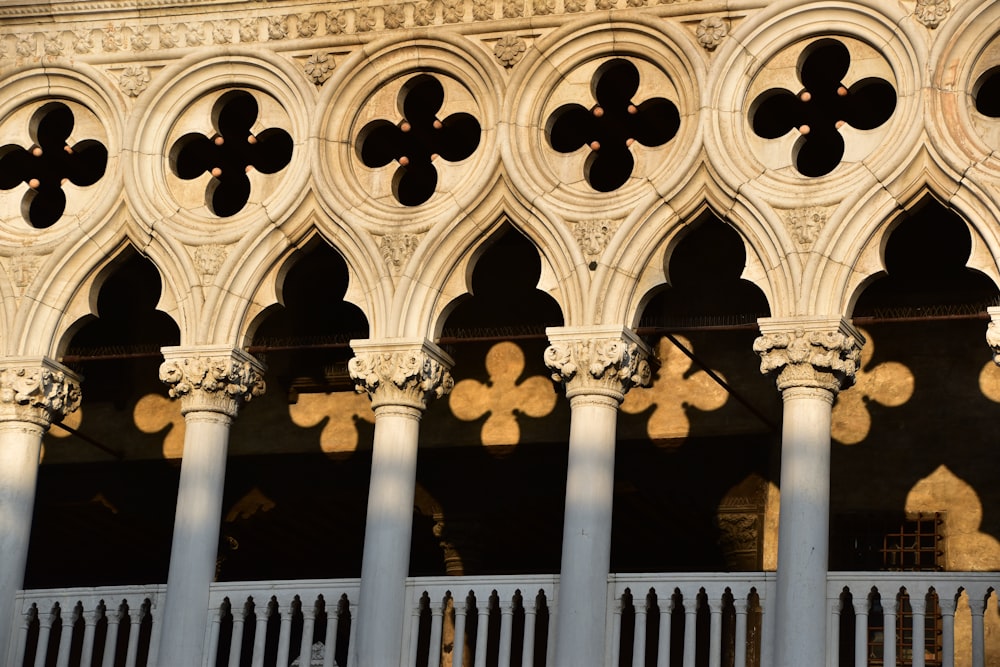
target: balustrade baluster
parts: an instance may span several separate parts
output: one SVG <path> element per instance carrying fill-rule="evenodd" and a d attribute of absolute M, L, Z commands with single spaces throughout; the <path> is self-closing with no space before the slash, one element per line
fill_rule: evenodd
<path fill-rule="evenodd" d="M 466 619 L 468 611 L 468 596 L 462 599 L 460 604 L 459 599 L 453 599 L 453 606 L 455 618 L 454 625 L 454 641 L 452 655 L 452 667 L 462 667 L 464 658 Z"/>
<path fill-rule="evenodd" d="M 713 595 L 706 598 L 710 613 L 710 635 L 709 658 L 709 667 L 721 667 L 722 620 L 722 601 L 721 596 Z"/>
<path fill-rule="evenodd" d="M 954 667 L 954 629 L 956 605 L 956 599 L 954 595 L 947 595 L 943 596 L 939 595 L 939 607 L 942 618 L 942 667 Z"/>
<path fill-rule="evenodd" d="M 251 667 L 264 667 L 264 657 L 266 642 L 267 627 L 271 608 L 271 604 L 266 604 L 256 615 L 256 621 L 254 639 L 252 650 L 251 663 Z"/>
<path fill-rule="evenodd" d="M 89 613 L 84 613 L 84 621 L 85 623 L 81 655 L 80 667 L 91 667 L 94 650 L 96 626 L 102 615 L 101 605 L 97 604 Z"/>
<path fill-rule="evenodd" d="M 488 626 L 489 622 L 489 596 L 481 601 L 477 597 L 477 631 L 475 649 L 475 658 L 474 667 L 486 667 L 487 639 Z"/>
<path fill-rule="evenodd" d="M 912 612 L 912 667 L 925 667 L 925 623 L 926 601 L 926 590 L 917 590 L 915 594 L 911 594 L 909 600 Z"/>
<path fill-rule="evenodd" d="M 141 604 L 138 609 L 131 612 L 130 617 L 130 630 L 127 647 L 126 656 L 126 667 L 135 667 L 137 662 L 138 644 L 141 620 L 144 612 Z"/>
<path fill-rule="evenodd" d="M 355 604 L 349 604 L 349 610 L 351 614 L 351 619 L 349 631 L 349 642 L 347 656 L 347 667 L 355 667 L 357 659 L 357 645 L 356 638 L 358 623 L 357 621 L 358 617 L 358 606 Z"/>
<path fill-rule="evenodd" d="M 853 597 L 853 606 L 855 614 L 855 666 L 862 666 L 867 665 L 869 600 L 867 596 L 858 595 Z"/>
<path fill-rule="evenodd" d="M 31 610 L 37 608 L 33 607 L 27 612 L 22 615 L 22 622 L 18 631 L 17 643 L 14 658 L 14 665 L 22 665 L 24 661 L 27 645 L 27 640 L 29 627 L 31 620 Z"/>
<path fill-rule="evenodd" d="M 420 610 L 421 601 L 417 599 L 412 604 L 409 629 L 409 647 L 407 663 L 408 667 L 417 667 L 417 658 L 419 642 Z"/>
<path fill-rule="evenodd" d="M 339 600 L 330 611 L 328 607 L 327 616 L 327 624 L 324 650 L 323 667 L 333 667 L 336 652 L 341 606 Z"/>
<path fill-rule="evenodd" d="M 746 596 L 734 595 L 733 602 L 735 617 L 734 660 L 734 667 L 747 667 L 747 626 L 748 602 Z"/>
<path fill-rule="evenodd" d="M 68 667 L 71 647 L 72 643 L 72 637 L 76 619 L 79 618 L 79 609 L 75 607 L 69 619 L 63 619 L 59 641 L 59 647 L 57 655 L 56 667 Z"/>
<path fill-rule="evenodd" d="M 972 625 L 972 667 L 985 667 L 985 647 L 984 616 L 986 605 L 987 590 L 971 588 L 967 591 Z"/>
<path fill-rule="evenodd" d="M 510 667 L 512 648 L 512 603 L 510 599 L 504 599 L 500 604 L 501 619 L 500 628 L 500 639 L 498 667 Z"/>
<path fill-rule="evenodd" d="M 158 615 L 154 615 L 152 609 L 150 609 L 151 620 L 150 641 L 148 656 L 147 667 L 157 667 L 157 662 L 159 654 L 159 647 L 162 635 L 162 620 Z M 157 613 L 160 613 L 158 608 Z"/>
<path fill-rule="evenodd" d="M 50 613 L 43 617 L 39 614 L 39 632 L 35 660 L 35 667 L 45 667 L 51 630 L 52 625 L 58 616 L 59 610 L 58 603 L 52 609 Z"/>
<path fill-rule="evenodd" d="M 537 606 L 538 598 L 536 595 L 529 603 L 524 605 L 524 628 L 521 667 L 533 667 L 534 661 L 534 653 L 535 635 L 537 616 Z M 460 664 L 452 667 L 461 667 Z"/>
<path fill-rule="evenodd" d="M 299 663 L 301 667 L 309 667 L 312 654 L 312 646 L 314 642 L 315 614 L 316 608 L 316 604 L 309 605 L 303 602 L 301 606 L 301 611 L 303 619 L 302 634 L 299 650 Z"/>
<path fill-rule="evenodd" d="M 213 662 L 216 660 L 219 652 L 219 642 L 221 619 L 223 612 L 223 607 L 221 606 L 216 612 L 210 616 L 210 626 L 208 636 L 208 649 L 206 654 L 209 660 Z"/>
<path fill-rule="evenodd" d="M 277 612 L 280 616 L 277 659 L 277 665 L 281 667 L 286 667 L 289 663 L 289 658 L 291 634 L 292 612 L 293 607 L 291 601 L 289 603 L 279 606 Z"/>
<path fill-rule="evenodd" d="M 610 647 L 610 664 L 614 665 L 618 665 L 620 660 L 620 648 L 622 640 L 621 625 L 621 619 L 624 594 L 614 599 L 614 606 L 612 612 L 612 639 Z"/>
<path fill-rule="evenodd" d="M 555 665 L 555 656 L 557 625 L 555 621 L 558 612 L 554 598 L 553 603 L 549 603 L 548 608 L 549 609 L 547 642 L 546 651 L 546 667 L 551 667 Z"/>
<path fill-rule="evenodd" d="M 673 595 L 661 596 L 658 597 L 658 604 L 660 613 L 659 620 L 659 643 L 657 655 L 657 667 L 669 667 L 670 663 L 671 623 L 673 610 Z"/>
<path fill-rule="evenodd" d="M 120 606 L 110 610 L 106 610 L 105 615 L 107 622 L 107 629 L 105 641 L 105 648 L 103 658 L 102 667 L 114 667 L 117 645 L 118 633 L 122 610 Z"/>
<path fill-rule="evenodd" d="M 633 645 L 633 656 L 632 663 L 633 667 L 645 667 L 646 632 L 647 614 L 647 608 L 648 602 L 646 598 L 638 600 L 633 598 L 633 606 L 635 611 Z"/>
<path fill-rule="evenodd" d="M 684 595 L 683 598 L 685 621 L 683 649 L 683 659 L 682 663 L 683 667 L 696 667 L 696 640 L 697 602 L 697 594 L 690 596 Z"/>
<path fill-rule="evenodd" d="M 246 602 L 240 612 L 232 612 L 233 616 L 233 627 L 230 646 L 229 661 L 229 667 L 239 667 L 241 659 L 244 630 L 244 625 L 247 612 Z"/>
<path fill-rule="evenodd" d="M 431 621 L 430 640 L 428 654 L 428 667 L 439 667 L 441 658 L 441 649 L 443 618 L 443 606 L 447 603 L 444 599 L 440 605 L 432 605 L 431 610 L 432 617 Z"/>
<path fill-rule="evenodd" d="M 883 610 L 883 664 L 892 666 L 896 666 L 897 645 L 896 634 L 898 601 L 897 592 L 892 591 L 886 600 L 886 596 L 882 597 L 881 603 Z"/>
<path fill-rule="evenodd" d="M 827 637 L 827 667 L 839 667 L 839 658 L 842 600 L 838 597 L 836 598 L 827 598 L 830 608 L 829 623 Z"/>

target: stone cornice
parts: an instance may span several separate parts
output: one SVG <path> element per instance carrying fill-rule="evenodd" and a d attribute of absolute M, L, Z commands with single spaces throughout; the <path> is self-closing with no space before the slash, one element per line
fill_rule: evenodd
<path fill-rule="evenodd" d="M 445 352 L 432 342 L 421 339 L 387 339 L 383 340 L 354 340 L 349 343 L 357 355 L 349 361 L 348 370 L 358 392 L 370 394 L 373 410 L 383 406 L 402 406 L 423 410 L 432 398 L 439 398 L 450 392 L 454 383 L 449 371 L 454 362 Z"/>
<path fill-rule="evenodd" d="M 860 358 L 860 351 L 865 339 L 848 321 L 838 318 L 794 318 L 784 319 L 764 318 L 758 321 L 762 335 L 754 341 L 753 349 L 761 358 L 761 373 L 775 375 L 778 391 L 796 387 L 823 389 L 834 394 L 853 385 Z"/>
<path fill-rule="evenodd" d="M 218 412 L 234 419 L 241 405 L 264 393 L 263 367 L 258 361 L 243 351 L 226 347 L 169 347 L 163 349 L 165 360 L 159 371 L 159 378 L 168 385 L 170 398 L 181 399 L 182 413 L 199 412 Z"/>
<path fill-rule="evenodd" d="M 0 365 L 0 421 L 26 421 L 47 428 L 50 423 L 61 420 L 65 415 L 78 409 L 81 399 L 80 378 L 66 367 L 44 357 L 26 357 L 22 358 L 6 358 Z"/>
<path fill-rule="evenodd" d="M 631 330 L 621 327 L 598 326 L 594 327 L 566 327 L 550 328 L 545 331 L 551 344 L 544 352 L 545 365 L 552 371 L 552 380 L 566 384 L 567 397 L 589 394 L 604 395 L 622 401 L 626 392 L 634 386 L 648 386 L 651 376 L 651 371 L 648 361 L 651 353 L 647 345 Z"/>

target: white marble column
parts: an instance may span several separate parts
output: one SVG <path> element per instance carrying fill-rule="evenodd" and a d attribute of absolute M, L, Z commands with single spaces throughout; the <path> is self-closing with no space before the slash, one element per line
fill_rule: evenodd
<path fill-rule="evenodd" d="M 165 360 L 160 369 L 160 379 L 170 386 L 169 396 L 180 400 L 186 428 L 176 509 L 158 660 L 158 667 L 189 667 L 202 665 L 209 614 L 209 584 L 214 581 L 221 519 L 229 429 L 241 404 L 264 392 L 261 364 L 244 352 L 226 347 L 163 348 Z"/>
<path fill-rule="evenodd" d="M 2 664 L 12 664 L 15 641 L 11 634 L 21 618 L 15 607 L 16 592 L 22 588 L 26 566 L 42 438 L 50 424 L 78 408 L 80 401 L 79 377 L 59 364 L 42 357 L 27 358 L 9 358 L 0 363 L 0 657 L 6 657 Z"/>
<path fill-rule="evenodd" d="M 820 318 L 785 320 L 766 318 L 759 321 L 762 335 L 754 342 L 754 349 L 762 358 L 761 371 L 774 375 L 783 399 L 783 415 L 780 483 L 781 496 L 780 505 L 775 611 L 771 620 L 777 627 L 775 653 L 776 667 L 796 667 L 826 664 L 827 639 L 826 594 L 829 542 L 831 411 L 836 394 L 853 383 L 864 338 L 843 319 Z"/>
<path fill-rule="evenodd" d="M 408 574 L 415 492 L 417 452 L 420 417 L 429 400 L 446 394 L 454 384 L 448 370 L 454 362 L 432 342 L 419 339 L 391 339 L 380 341 L 351 341 L 356 356 L 349 362 L 349 371 L 358 391 L 370 394 L 375 415 L 374 439 L 357 620 L 357 667 L 395 667 L 401 664 L 404 625 L 409 613 L 405 606 L 405 580 Z"/>
<path fill-rule="evenodd" d="M 617 412 L 626 392 L 633 386 L 649 383 L 648 347 L 634 333 L 621 327 L 566 328 L 547 329 L 550 346 L 545 352 L 545 363 L 553 372 L 553 380 L 565 383 L 571 409 L 567 481 L 559 588 L 555 618 L 555 664 L 559 667 L 596 667 L 604 665 L 606 648 L 607 588 L 610 560 Z"/>

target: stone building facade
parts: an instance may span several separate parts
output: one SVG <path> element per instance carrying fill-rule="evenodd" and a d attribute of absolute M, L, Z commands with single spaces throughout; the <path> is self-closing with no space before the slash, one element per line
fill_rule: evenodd
<path fill-rule="evenodd" d="M 684 0 L 432 0 L 369 2 L 170 0 L 0 2 L 0 652 L 9 664 L 303 665 L 308 651 L 319 665 L 767 665 L 1000 664 L 1000 621 L 990 572 L 1000 569 L 1000 529 L 991 424 L 1000 404 L 1000 262 L 1000 4 L 983 0 Z"/>

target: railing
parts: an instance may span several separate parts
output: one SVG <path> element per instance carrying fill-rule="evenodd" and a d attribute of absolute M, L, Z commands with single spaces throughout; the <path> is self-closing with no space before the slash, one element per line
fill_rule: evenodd
<path fill-rule="evenodd" d="M 608 584 L 607 667 L 650 667 L 770 667 L 776 629 L 773 622 L 774 573 L 612 574 Z M 827 667 L 952 666 L 959 664 L 984 667 L 988 649 L 1000 655 L 1000 638 L 991 636 L 983 619 L 986 608 L 996 609 L 994 587 L 1000 587 L 1000 573 L 855 572 L 829 574 Z M 488 577 L 411 578 L 407 582 L 403 667 L 551 667 L 558 610 L 558 579 L 554 576 L 494 576 Z M 205 666 L 353 667 L 359 579 L 223 583 L 211 585 Z M 17 598 L 20 621 L 9 664 L 19 667 L 153 667 L 157 653 L 164 585 L 24 591 Z"/>
<path fill-rule="evenodd" d="M 270 665 L 309 667 L 313 665 L 324 667 L 353 667 L 356 624 L 351 621 L 356 616 L 359 579 L 338 580 L 300 580 L 277 582 L 216 583 L 211 586 L 209 604 L 210 614 L 206 666 L 226 665 L 237 667 L 248 662 L 255 667 Z"/>
<path fill-rule="evenodd" d="M 131 586 L 124 587 L 80 588 L 24 591 L 18 594 L 16 608 L 20 615 L 12 665 L 33 665 L 37 667 L 53 664 L 62 667 L 72 664 L 84 667 L 106 667 L 147 665 L 149 655 L 156 655 L 159 625 L 152 622 L 162 604 L 165 586 Z"/>
<path fill-rule="evenodd" d="M 904 664 L 919 667 L 954 667 L 957 655 L 964 657 L 963 663 L 978 667 L 985 666 L 987 648 L 1000 648 L 995 646 L 987 647 L 984 616 L 989 600 L 997 600 L 992 593 L 1000 584 L 1000 573 L 884 572 L 830 573 L 828 580 L 828 599 L 829 619 L 827 667 L 850 665 L 857 667 Z M 965 642 L 956 643 L 956 628 L 968 629 Z"/>

